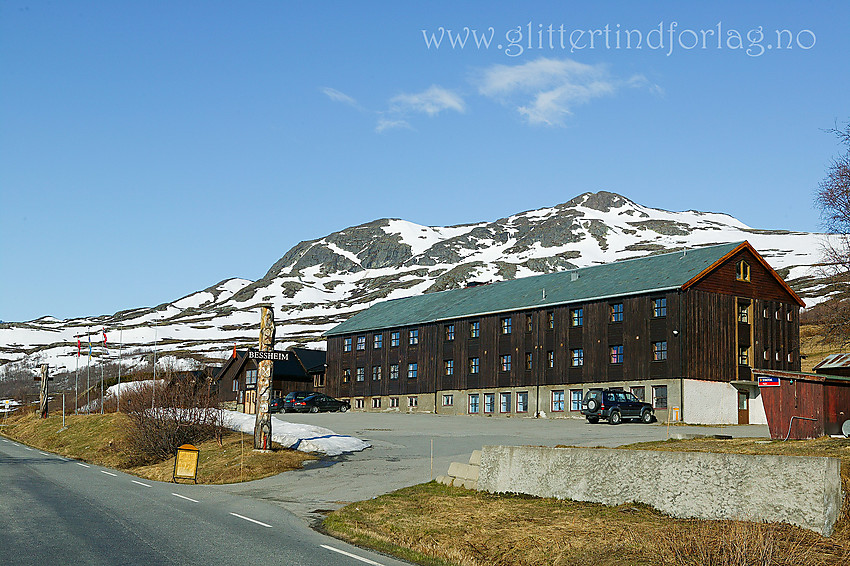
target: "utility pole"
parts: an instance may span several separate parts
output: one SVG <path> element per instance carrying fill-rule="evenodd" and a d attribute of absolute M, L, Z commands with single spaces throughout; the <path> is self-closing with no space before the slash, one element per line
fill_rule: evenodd
<path fill-rule="evenodd" d="M 268 411 L 274 360 L 261 360 L 259 364 L 257 384 L 256 418 L 254 432 L 254 449 L 261 450 L 271 450 L 271 424 L 270 415 Z M 262 306 L 261 311 L 261 324 L 259 342 L 260 351 L 272 351 L 274 346 L 275 334 L 273 311 L 270 306 Z"/>

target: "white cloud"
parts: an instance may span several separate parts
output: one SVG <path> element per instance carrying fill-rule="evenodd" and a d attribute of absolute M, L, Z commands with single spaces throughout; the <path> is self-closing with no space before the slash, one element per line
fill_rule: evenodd
<path fill-rule="evenodd" d="M 413 129 L 407 121 L 402 119 L 396 120 L 387 119 L 382 117 L 383 118 L 379 118 L 378 123 L 375 129 L 376 133 L 381 133 L 388 130 L 395 129 Z"/>
<path fill-rule="evenodd" d="M 445 110 L 453 110 L 461 113 L 465 112 L 465 104 L 463 99 L 456 93 L 438 86 L 433 85 L 424 91 L 419 93 L 397 95 L 390 100 L 390 106 L 393 111 L 401 113 L 415 112 L 428 114 L 430 116 L 434 116 Z"/>
<path fill-rule="evenodd" d="M 324 87 L 320 90 L 332 100 L 336 102 L 340 102 L 349 105 L 358 109 L 361 108 L 357 101 L 353 98 L 338 90 L 328 87 Z"/>
<path fill-rule="evenodd" d="M 474 80 L 480 94 L 512 106 L 526 119 L 529 124 L 555 126 L 563 125 L 564 118 L 571 114 L 574 107 L 600 97 L 612 95 L 624 86 L 632 88 L 647 86 L 648 82 L 642 75 L 636 75 L 626 80 L 614 78 L 603 64 L 590 65 L 567 59 L 562 60 L 542 58 L 516 66 L 494 65 L 482 71 Z"/>

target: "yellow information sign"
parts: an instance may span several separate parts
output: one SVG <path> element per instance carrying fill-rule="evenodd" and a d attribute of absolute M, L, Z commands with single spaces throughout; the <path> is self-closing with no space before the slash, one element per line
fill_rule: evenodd
<path fill-rule="evenodd" d="M 184 444 L 177 448 L 173 477 L 173 481 L 180 479 L 190 479 L 197 483 L 197 473 L 199 449 L 190 444 Z"/>

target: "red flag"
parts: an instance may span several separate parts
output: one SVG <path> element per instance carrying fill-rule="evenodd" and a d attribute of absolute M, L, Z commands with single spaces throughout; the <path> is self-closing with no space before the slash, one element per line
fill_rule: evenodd
<path fill-rule="evenodd" d="M 106 328 L 102 329 L 103 337 L 103 342 L 105 346 L 107 342 L 107 338 L 106 334 L 105 329 Z"/>
<path fill-rule="evenodd" d="M 232 356 L 232 358 L 236 358 L 237 356 L 236 349 L 236 345 L 234 344 Z"/>
<path fill-rule="evenodd" d="M 80 357 L 81 353 L 81 342 L 79 338 L 78 339 L 78 357 Z"/>

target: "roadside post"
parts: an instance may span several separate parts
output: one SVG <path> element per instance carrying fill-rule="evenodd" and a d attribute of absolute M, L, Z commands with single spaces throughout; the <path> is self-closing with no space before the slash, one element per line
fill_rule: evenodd
<path fill-rule="evenodd" d="M 172 481 L 176 483 L 178 479 L 190 479 L 197 484 L 197 476 L 199 449 L 193 445 L 189 444 L 185 444 L 178 447 L 176 451 L 175 462 Z"/>
<path fill-rule="evenodd" d="M 272 443 L 271 418 L 269 411 L 270 390 L 272 383 L 273 359 L 263 359 L 258 362 L 256 413 L 254 432 L 254 450 L 270 450 Z M 268 352 L 273 351 L 275 336 L 274 316 L 271 306 L 261 306 L 261 321 L 259 341 L 259 352 Z"/>

